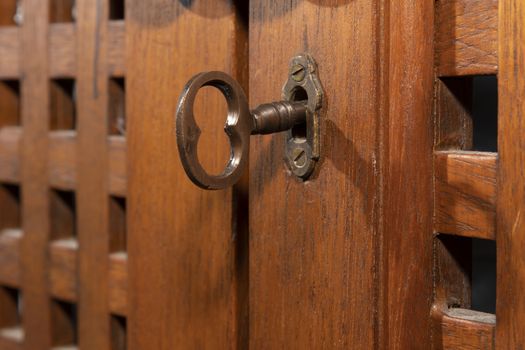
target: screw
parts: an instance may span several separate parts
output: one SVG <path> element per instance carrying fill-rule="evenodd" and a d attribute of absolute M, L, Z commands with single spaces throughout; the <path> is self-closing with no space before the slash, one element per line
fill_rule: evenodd
<path fill-rule="evenodd" d="M 300 82 L 301 81 L 305 78 L 306 74 L 306 69 L 303 65 L 299 64 L 295 64 L 292 68 L 291 71 L 291 75 L 292 77 L 296 82 Z"/>
<path fill-rule="evenodd" d="M 294 149 L 292 153 L 292 158 L 295 166 L 299 168 L 301 168 L 305 166 L 307 159 L 305 150 L 301 148 L 298 147 Z"/>

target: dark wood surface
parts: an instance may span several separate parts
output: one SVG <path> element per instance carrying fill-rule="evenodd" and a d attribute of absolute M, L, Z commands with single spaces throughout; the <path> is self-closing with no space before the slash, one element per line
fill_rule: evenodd
<path fill-rule="evenodd" d="M 499 1 L 499 64 L 498 87 L 498 172 L 497 225 L 497 292 L 496 311 L 497 318 L 496 337 L 496 349 L 516 349 L 525 348 L 525 333 L 522 328 L 525 321 L 525 300 L 522 293 L 525 288 L 525 217 L 522 213 L 525 209 L 525 183 L 523 170 L 525 166 L 525 78 L 525 32 L 523 28 L 523 19 L 525 15 L 525 3 L 520 0 Z"/>
<path fill-rule="evenodd" d="M 185 174 L 178 156 L 174 126 L 174 117 L 178 98 L 185 84 L 193 75 L 202 71 L 219 70 L 228 72 L 246 86 L 247 53 L 246 30 L 242 11 L 235 8 L 233 2 L 208 0 L 191 3 L 161 0 L 133 0 L 127 2 L 127 58 L 128 162 L 130 168 L 128 189 L 129 235 L 129 306 L 129 349 L 156 349 L 161 350 L 207 348 L 228 349 L 247 348 L 247 270 L 246 231 L 242 221 L 237 220 L 237 210 L 247 210 L 240 190 L 204 191 L 192 184 Z M 203 99 L 196 107 L 197 119 L 203 132 L 200 141 L 204 156 L 203 163 L 213 171 L 218 171 L 229 151 L 222 132 L 225 119 L 224 98 L 216 94 Z"/>

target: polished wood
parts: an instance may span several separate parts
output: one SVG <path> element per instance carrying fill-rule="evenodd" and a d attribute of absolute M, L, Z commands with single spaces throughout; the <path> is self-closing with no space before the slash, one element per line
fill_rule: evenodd
<path fill-rule="evenodd" d="M 128 230 L 129 306 L 128 338 L 130 349 L 156 349 L 161 350 L 203 348 L 232 349 L 247 347 L 247 270 L 246 230 L 236 217 L 237 208 L 246 208 L 242 200 L 229 189 L 222 191 L 203 191 L 192 184 L 185 174 L 178 156 L 173 118 L 179 95 L 185 83 L 195 74 L 205 70 L 222 70 L 231 74 L 245 86 L 247 69 L 246 14 L 237 10 L 233 1 L 204 0 L 188 4 L 178 1 L 168 3 L 164 0 L 127 0 L 126 44 L 127 58 L 128 163 L 130 168 L 128 190 Z M 222 129 L 226 115 L 221 114 L 224 98 L 217 95 L 196 106 L 196 114 L 206 117 L 199 120 L 202 129 L 201 146 L 208 150 L 204 164 L 214 170 L 221 169 L 223 157 L 230 152 L 222 134 L 215 131 Z"/>
<path fill-rule="evenodd" d="M 494 240 L 496 236 L 495 226 L 496 222 L 496 170 L 497 154 L 485 152 L 453 151 L 435 152 L 434 160 L 435 180 L 434 184 L 435 198 L 435 209 L 434 232 L 452 234 L 461 236 Z"/>
<path fill-rule="evenodd" d="M 469 75 L 496 74 L 498 69 L 498 0 L 437 0 L 436 5 L 436 31 L 435 36 L 437 72 L 439 76 L 452 76 Z"/>
<path fill-rule="evenodd" d="M 436 325 L 436 331 L 434 334 L 435 349 L 442 350 L 486 350 L 495 349 L 494 344 L 496 323 L 496 319 L 495 315 L 466 309 L 452 308 L 443 312 L 433 309 L 432 317 L 433 321 Z"/>
<path fill-rule="evenodd" d="M 77 14 L 77 48 L 76 52 L 77 72 L 77 90 L 78 121 L 77 150 L 82 156 L 77 158 L 78 240 L 79 244 L 78 257 L 78 348 L 109 350 L 111 342 L 109 310 L 109 216 L 108 173 L 109 162 L 107 137 L 108 133 L 107 111 L 108 107 L 108 74 L 107 70 L 108 34 L 108 0 L 99 0 L 95 6 L 91 0 L 77 0 L 76 4 Z"/>
<path fill-rule="evenodd" d="M 525 300 L 522 293 L 525 288 L 525 214 L 525 183 L 523 170 L 525 166 L 525 96 L 525 32 L 522 27 L 525 16 L 525 2 L 518 0 L 499 1 L 499 64 L 498 87 L 498 148 L 497 227 L 497 290 L 496 313 L 497 317 L 496 336 L 496 349 L 516 349 L 525 348 L 525 334 L 523 325 L 525 321 Z"/>
<path fill-rule="evenodd" d="M 24 16 L 24 25 L 21 29 L 21 71 L 25 78 L 21 88 L 23 136 L 21 143 L 21 157 L 22 163 L 21 174 L 23 215 L 22 220 L 23 238 L 21 246 L 21 288 L 24 292 L 24 306 L 22 320 L 25 335 L 24 344 L 25 349 L 51 348 L 52 344 L 51 327 L 51 308 L 47 273 L 48 261 L 47 250 L 50 234 L 49 199 L 47 158 L 49 121 L 50 119 L 49 104 L 48 57 L 49 10 L 47 1 L 33 0 L 24 0 L 22 4 Z"/>

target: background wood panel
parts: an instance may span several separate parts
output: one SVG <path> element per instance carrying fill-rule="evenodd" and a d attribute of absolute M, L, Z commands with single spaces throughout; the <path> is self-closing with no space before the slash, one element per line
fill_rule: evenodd
<path fill-rule="evenodd" d="M 237 11 L 231 1 L 206 0 L 191 2 L 159 0 L 132 0 L 127 2 L 127 62 L 128 160 L 130 169 L 128 206 L 129 248 L 129 304 L 134 306 L 129 311 L 129 343 L 131 349 L 156 349 L 163 350 L 201 348 L 235 349 L 247 347 L 246 271 L 247 265 L 247 252 L 243 245 L 247 238 L 245 227 L 235 219 L 236 207 L 243 208 L 242 198 L 232 194 L 232 189 L 210 192 L 201 190 L 191 183 L 184 172 L 179 159 L 174 129 L 174 117 L 177 101 L 184 85 L 195 73 L 211 70 L 224 70 L 242 81 L 246 74 L 246 29 L 242 21 L 242 10 Z M 225 100 L 208 96 L 202 105 L 196 106 L 196 114 L 208 117 L 199 120 L 203 132 L 210 132 L 201 138 L 201 147 L 207 150 L 205 164 L 216 170 L 222 165 L 221 156 L 228 153 L 227 144 L 223 142 L 222 126 L 226 116 L 221 108 Z"/>
<path fill-rule="evenodd" d="M 322 113 L 322 158 L 318 168 L 310 180 L 302 182 L 291 176 L 284 164 L 284 136 L 280 134 L 252 138 L 250 173 L 250 347 L 255 349 L 276 348 L 302 349 L 307 348 L 373 348 L 377 338 L 377 311 L 375 261 L 378 247 L 377 234 L 378 181 L 377 166 L 379 141 L 377 137 L 379 85 L 377 56 L 379 45 L 377 16 L 378 1 L 300 1 L 274 2 L 255 0 L 250 2 L 250 103 L 252 107 L 281 98 L 282 87 L 288 76 L 289 60 L 299 52 L 308 52 L 318 61 L 321 82 L 326 92 Z"/>
<path fill-rule="evenodd" d="M 22 124 L 24 128 L 22 142 L 22 195 L 23 215 L 22 219 L 24 236 L 21 247 L 22 265 L 22 287 L 24 294 L 23 324 L 25 335 L 24 345 L 26 349 L 51 348 L 52 344 L 51 331 L 51 309 L 47 273 L 48 261 L 47 254 L 48 242 L 50 237 L 49 198 L 47 160 L 49 117 L 48 44 L 49 21 L 48 3 L 40 0 L 23 0 L 24 24 L 21 37 L 21 69 L 25 78 L 22 84 L 21 94 L 22 102 Z"/>
<path fill-rule="evenodd" d="M 522 294 L 525 287 L 525 190 L 524 172 L 525 166 L 525 97 L 525 31 L 523 27 L 525 16 L 525 2 L 518 0 L 499 1 L 499 65 L 498 88 L 498 150 L 499 156 L 497 214 L 497 290 L 496 313 L 497 317 L 496 336 L 496 349 L 514 349 L 525 348 L 525 333 L 522 328 L 525 321 L 525 299 Z"/>

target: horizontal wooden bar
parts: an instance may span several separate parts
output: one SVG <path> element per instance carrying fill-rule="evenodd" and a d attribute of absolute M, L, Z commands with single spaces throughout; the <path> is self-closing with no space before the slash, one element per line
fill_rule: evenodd
<path fill-rule="evenodd" d="M 0 27 L 0 79 L 18 79 L 20 69 L 19 62 L 19 29 L 16 27 Z"/>
<path fill-rule="evenodd" d="M 71 302 L 76 302 L 78 298 L 77 282 L 78 278 L 77 272 L 78 266 L 77 262 L 79 249 L 77 240 L 73 238 L 51 241 L 49 254 L 50 258 L 50 284 L 51 294 L 58 299 Z M 114 253 L 109 256 L 109 307 L 112 313 L 125 316 L 127 313 L 127 253 Z"/>
<path fill-rule="evenodd" d="M 76 133 L 73 129 L 64 131 L 54 131 L 49 133 L 49 155 L 48 159 L 49 165 L 49 183 L 51 187 L 64 190 L 72 190 L 76 189 L 77 174 L 76 173 Z M 0 130 L 0 182 L 18 183 L 20 179 L 19 144 L 21 137 L 21 129 L 17 127 L 5 127 Z M 126 194 L 126 185 L 127 181 L 126 168 L 126 139 L 122 136 L 108 136 L 109 150 L 109 170 L 108 179 L 109 193 L 116 196 L 124 197 Z"/>
<path fill-rule="evenodd" d="M 78 244 L 76 239 L 71 238 L 69 239 L 62 239 L 51 242 L 49 248 L 49 266 L 50 292 L 55 298 L 66 301 L 73 302 L 77 300 L 77 260 Z"/>
<path fill-rule="evenodd" d="M 497 74 L 498 66 L 498 0 L 441 0 L 436 2 L 436 34 L 435 43 L 437 72 L 439 76 L 453 76 Z"/>
<path fill-rule="evenodd" d="M 5 350 L 23 350 L 24 333 L 23 328 L 19 327 L 0 329 L 0 349 Z"/>
<path fill-rule="evenodd" d="M 15 288 L 20 286 L 20 247 L 22 236 L 22 231 L 19 229 L 5 229 L 0 231 L 0 284 L 10 286 Z"/>
<path fill-rule="evenodd" d="M 48 60 L 50 77 L 59 78 L 76 77 L 76 34 L 75 25 L 72 23 L 55 23 L 50 25 L 49 30 L 49 53 L 50 59 Z"/>
<path fill-rule="evenodd" d="M 16 183 L 20 182 L 20 153 L 21 127 L 4 127 L 0 129 L 0 178 L 1 182 Z"/>
<path fill-rule="evenodd" d="M 441 311 L 433 310 L 432 314 L 433 321 L 435 326 L 433 340 L 435 349 L 449 350 L 485 349 L 483 350 L 495 349 L 494 340 L 496 321 L 496 315 L 466 309 L 452 308 L 445 311 Z"/>
<path fill-rule="evenodd" d="M 452 151 L 435 152 L 434 162 L 435 176 L 435 207 L 434 232 L 452 234 L 461 236 L 495 240 L 496 173 L 497 154 L 484 152 Z"/>
<path fill-rule="evenodd" d="M 126 72 L 125 61 L 126 61 L 125 56 L 125 21 L 121 20 L 116 21 L 110 21 L 108 25 L 108 54 L 107 65 L 109 76 L 120 77 L 124 76 Z"/>
<path fill-rule="evenodd" d="M 127 253 L 123 252 L 110 254 L 109 287 L 109 309 L 115 314 L 124 316 L 127 315 L 128 296 L 127 279 L 128 275 L 127 264 Z"/>

